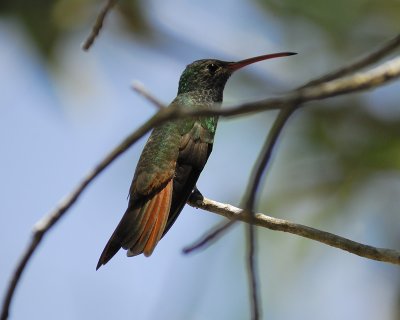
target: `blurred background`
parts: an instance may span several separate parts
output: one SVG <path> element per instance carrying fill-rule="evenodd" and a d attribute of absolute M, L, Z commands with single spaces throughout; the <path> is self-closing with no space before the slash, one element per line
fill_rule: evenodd
<path fill-rule="evenodd" d="M 0 288 L 2 296 L 16 262 L 27 243 L 34 223 L 55 206 L 107 152 L 154 113 L 155 108 L 129 88 L 133 80 L 138 80 L 161 101 L 168 103 L 175 97 L 180 74 L 188 63 L 201 58 L 235 60 L 278 51 L 296 51 L 298 56 L 257 63 L 239 72 L 230 79 L 225 91 L 225 106 L 283 94 L 312 78 L 343 65 L 376 48 L 396 35 L 400 18 L 399 0 L 307 1 L 285 0 L 121 1 L 106 19 L 105 27 L 88 53 L 79 47 L 88 34 L 103 2 L 92 0 L 1 0 L 0 5 L 0 224 Z M 108 168 L 85 192 L 79 201 L 46 237 L 26 269 L 11 308 L 11 319 L 245 319 L 250 315 L 245 257 L 244 226 L 239 224 L 211 247 L 189 256 L 182 255 L 181 250 L 223 218 L 188 206 L 150 258 L 139 257 L 127 259 L 122 251 L 106 266 L 95 272 L 98 257 L 126 207 L 128 190 L 138 158 L 146 139 L 142 139 Z M 374 246 L 400 249 L 400 136 L 399 81 L 374 91 L 316 102 L 297 112 L 283 132 L 258 202 L 258 211 L 325 230 Z M 400 319 L 400 274 L 398 266 L 371 261 L 293 235 L 258 229 L 260 286 L 264 319 Z M 239 205 L 254 162 L 276 113 L 266 113 L 220 121 L 213 152 L 197 186 L 206 197 Z"/>

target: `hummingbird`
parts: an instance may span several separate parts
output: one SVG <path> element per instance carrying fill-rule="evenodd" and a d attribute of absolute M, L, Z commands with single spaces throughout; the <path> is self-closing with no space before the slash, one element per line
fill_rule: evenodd
<path fill-rule="evenodd" d="M 107 263 L 121 248 L 127 250 L 127 257 L 143 254 L 149 257 L 160 240 L 169 230 L 179 215 L 196 186 L 197 181 L 211 153 L 218 120 L 218 116 L 202 116 L 202 117 L 171 120 L 155 128 L 152 132 L 140 156 L 130 188 L 128 206 L 123 216 L 105 247 L 99 259 L 96 270 Z M 230 62 L 213 59 L 198 60 L 188 65 L 180 77 L 177 96 L 168 107 L 179 107 L 192 109 L 205 108 L 211 108 L 222 102 L 225 85 L 230 76 L 238 69 L 253 63 L 273 58 L 284 57 L 296 54 L 292 52 L 282 52 L 258 56 L 235 62 Z"/>

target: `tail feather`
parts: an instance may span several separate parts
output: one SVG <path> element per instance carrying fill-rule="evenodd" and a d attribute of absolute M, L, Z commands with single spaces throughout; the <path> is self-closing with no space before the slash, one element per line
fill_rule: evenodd
<path fill-rule="evenodd" d="M 172 192 L 172 179 L 164 188 L 164 189 L 157 194 L 156 199 L 157 202 L 152 211 L 148 210 L 145 214 L 150 216 L 149 222 L 146 226 L 139 239 L 128 251 L 128 256 L 132 256 L 137 255 L 143 253 L 147 256 L 150 256 L 161 237 L 164 230 L 169 213 L 171 204 Z"/>
<path fill-rule="evenodd" d="M 105 247 L 101 255 L 97 265 L 96 270 L 107 263 L 121 248 L 128 249 L 127 256 L 133 256 L 143 253 L 147 256 L 151 255 L 155 247 L 163 234 L 168 218 L 171 205 L 173 186 L 172 178 L 161 191 L 145 202 L 141 206 L 133 207 L 129 207 Z"/>
<path fill-rule="evenodd" d="M 109 242 L 104 249 L 99 259 L 96 269 L 97 270 L 103 265 L 104 265 L 119 251 L 121 247 L 118 241 L 114 241 L 110 242 L 109 240 Z"/>
<path fill-rule="evenodd" d="M 163 234 L 168 218 L 170 210 L 172 197 L 172 180 L 163 191 L 164 195 L 161 203 L 159 209 L 157 216 L 157 221 L 147 242 L 143 251 L 145 256 L 150 256 L 152 253 L 155 247 L 161 238 Z"/>
<path fill-rule="evenodd" d="M 131 248 L 139 239 L 142 235 L 146 227 L 151 219 L 151 215 L 146 213 L 152 212 L 157 205 L 157 195 L 147 201 L 140 209 L 137 215 L 139 217 L 132 228 L 129 232 L 129 236 L 125 238 L 125 240 L 121 245 L 123 249 L 127 250 Z"/>
<path fill-rule="evenodd" d="M 130 205 L 127 209 L 118 225 L 108 241 L 99 259 L 96 269 L 97 270 L 103 265 L 104 265 L 120 250 L 126 240 L 126 239 L 130 237 L 130 231 L 136 228 L 138 217 L 141 221 L 140 213 L 141 207 L 148 205 L 145 203 L 141 206 L 134 207 Z"/>
<path fill-rule="evenodd" d="M 146 224 L 144 225 L 140 234 L 137 241 L 130 243 L 127 254 L 129 257 L 141 254 L 142 253 L 147 242 L 156 224 L 158 214 L 161 201 L 162 201 L 163 193 L 162 191 L 156 195 L 151 201 L 155 204 L 151 206 L 145 211 L 141 213 L 144 215 L 147 215 L 148 217 Z"/>

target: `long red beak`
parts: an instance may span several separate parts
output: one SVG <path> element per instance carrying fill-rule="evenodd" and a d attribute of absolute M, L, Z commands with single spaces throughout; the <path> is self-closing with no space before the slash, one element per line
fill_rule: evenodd
<path fill-rule="evenodd" d="M 235 62 L 232 62 L 228 63 L 227 68 L 231 70 L 232 72 L 250 64 L 261 61 L 274 58 L 283 57 L 294 55 L 298 54 L 297 53 L 291 52 L 279 52 L 281 53 L 276 53 L 258 56 L 250 58 Z"/>

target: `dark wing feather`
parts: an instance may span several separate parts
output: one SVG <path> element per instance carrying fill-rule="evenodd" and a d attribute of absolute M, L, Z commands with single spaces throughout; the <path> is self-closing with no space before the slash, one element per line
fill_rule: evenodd
<path fill-rule="evenodd" d="M 173 182 L 173 187 L 172 202 L 167 224 L 164 231 L 164 236 L 176 220 L 186 203 L 195 186 L 212 150 L 212 144 L 213 140 L 208 131 L 197 122 L 194 126 L 192 130 L 183 136 L 181 142 L 181 146 L 179 156 L 177 162 L 175 176 Z"/>

